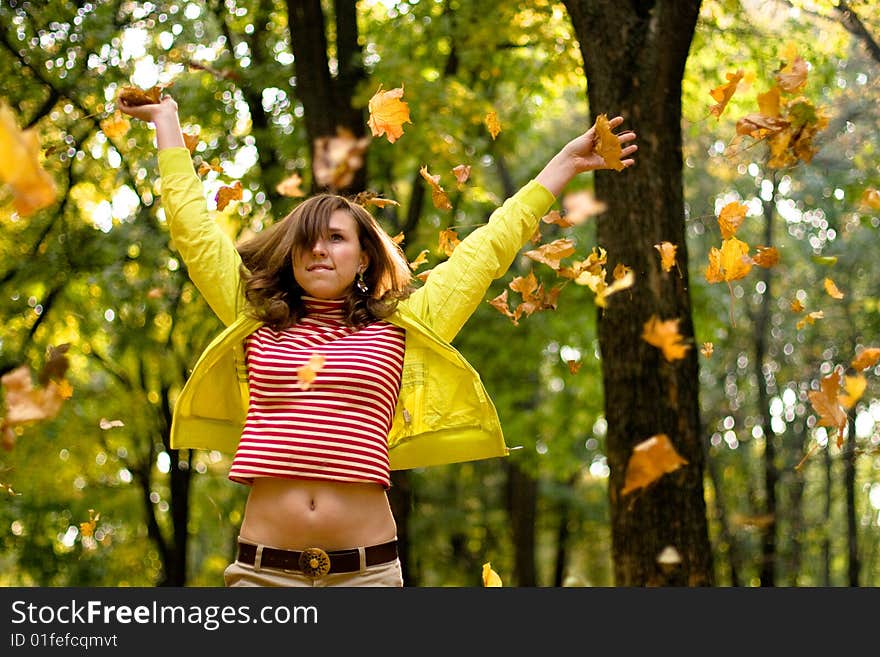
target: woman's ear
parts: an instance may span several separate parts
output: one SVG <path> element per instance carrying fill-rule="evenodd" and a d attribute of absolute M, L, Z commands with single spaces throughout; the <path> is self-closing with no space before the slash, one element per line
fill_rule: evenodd
<path fill-rule="evenodd" d="M 360 264 L 358 269 L 358 273 L 364 273 L 369 265 L 369 259 L 366 254 L 362 254 L 360 260 Z"/>

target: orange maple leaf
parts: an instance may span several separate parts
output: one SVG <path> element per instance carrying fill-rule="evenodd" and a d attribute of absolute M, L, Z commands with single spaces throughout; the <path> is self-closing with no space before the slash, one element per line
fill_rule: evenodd
<path fill-rule="evenodd" d="M 815 311 L 810 313 L 802 319 L 796 323 L 796 329 L 799 330 L 805 327 L 807 324 L 812 325 L 814 324 L 815 320 L 824 318 L 824 311 Z"/>
<path fill-rule="evenodd" d="M 607 166 L 617 171 L 622 171 L 625 167 L 620 159 L 622 154 L 622 148 L 616 135 L 611 131 L 606 114 L 599 114 L 594 125 L 597 142 L 594 151 L 603 158 Z"/>
<path fill-rule="evenodd" d="M 138 87 L 130 86 L 125 86 L 121 87 L 116 96 L 117 101 L 121 101 L 125 104 L 131 106 L 138 106 L 150 104 L 156 104 L 161 102 L 161 95 L 163 90 L 172 85 L 157 85 L 145 90 Z"/>
<path fill-rule="evenodd" d="M 733 237 L 744 220 L 749 207 L 739 202 L 732 202 L 725 205 L 721 210 L 718 217 L 718 223 L 721 231 L 722 239 L 728 239 Z"/>
<path fill-rule="evenodd" d="M 806 62 L 798 56 L 782 68 L 775 76 L 779 87 L 784 91 L 791 93 L 799 90 L 805 86 L 808 72 L 808 68 Z"/>
<path fill-rule="evenodd" d="M 316 138 L 314 145 L 313 166 L 315 181 L 319 187 L 333 189 L 343 189 L 351 185 L 357 172 L 363 167 L 366 150 L 370 142 L 370 136 L 356 138 L 352 132 L 340 127 L 335 136 L 324 136 Z"/>
<path fill-rule="evenodd" d="M 863 349 L 852 361 L 851 366 L 858 371 L 864 370 L 880 362 L 880 348 L 873 347 Z"/>
<path fill-rule="evenodd" d="M 10 186 L 14 196 L 14 206 L 17 213 L 24 217 L 50 205 L 55 201 L 57 193 L 54 180 L 39 164 L 40 150 L 39 139 L 34 129 L 19 130 L 13 111 L 4 102 L 0 101 L 0 181 Z"/>
<path fill-rule="evenodd" d="M 63 404 L 64 399 L 69 397 L 70 385 L 62 386 L 66 381 L 59 383 L 50 380 L 45 386 L 33 387 L 30 368 L 26 365 L 22 365 L 4 375 L 0 380 L 0 384 L 4 390 L 4 402 L 6 409 L 6 414 L 2 424 L 9 426 L 21 425 L 37 421 L 53 419 L 57 415 Z"/>
<path fill-rule="evenodd" d="M 100 518 L 100 513 L 96 514 L 93 509 L 89 509 L 89 520 L 80 524 L 80 534 L 84 537 L 89 537 L 93 536 L 97 523 Z"/>
<path fill-rule="evenodd" d="M 414 271 L 427 262 L 427 256 L 430 250 L 426 249 L 420 252 L 416 259 L 408 263 L 412 271 Z"/>
<path fill-rule="evenodd" d="M 490 111 L 485 118 L 485 123 L 494 141 L 498 134 L 502 131 L 500 122 L 495 111 Z"/>
<path fill-rule="evenodd" d="M 117 111 L 107 118 L 100 122 L 100 126 L 102 131 L 107 137 L 111 139 L 125 135 L 130 129 L 130 122 L 121 112 Z"/>
<path fill-rule="evenodd" d="M 186 147 L 189 150 L 190 154 L 194 154 L 197 147 L 200 141 L 200 138 L 198 134 L 194 134 L 182 133 L 183 140 Z"/>
<path fill-rule="evenodd" d="M 531 259 L 545 264 L 555 270 L 560 270 L 560 260 L 571 255 L 575 252 L 574 242 L 571 239 L 563 238 L 554 241 L 548 244 L 543 244 L 537 249 L 528 251 L 523 254 Z"/>
<path fill-rule="evenodd" d="M 710 108 L 710 113 L 715 116 L 717 120 L 720 120 L 720 116 L 727 106 L 744 74 L 741 69 L 734 73 L 726 73 L 725 76 L 728 82 L 711 90 L 710 95 L 718 102 Z"/>
<path fill-rule="evenodd" d="M 691 348 L 691 345 L 684 343 L 678 329 L 680 319 L 673 319 L 662 321 L 653 313 L 643 327 L 643 339 L 650 344 L 662 350 L 664 356 L 669 362 L 685 358 L 687 350 Z"/>
<path fill-rule="evenodd" d="M 508 291 L 506 288 L 502 293 L 491 300 L 487 302 L 497 310 L 509 318 L 510 318 L 514 325 L 518 325 L 518 317 L 510 310 L 508 300 Z"/>
<path fill-rule="evenodd" d="M 748 256 L 749 245 L 733 237 L 723 240 L 721 250 L 711 246 L 709 257 L 709 264 L 705 273 L 708 283 L 715 283 L 725 281 L 729 282 L 743 278 L 749 273 L 752 267 L 751 260 Z"/>
<path fill-rule="evenodd" d="M 297 368 L 297 377 L 300 388 L 307 391 L 317 377 L 317 373 L 323 368 L 326 360 L 324 355 L 316 352 L 311 355 L 307 363 Z"/>
<path fill-rule="evenodd" d="M 242 193 L 243 193 L 242 186 L 240 181 L 236 181 L 232 186 L 224 186 L 219 188 L 215 196 L 216 205 L 217 211 L 223 211 L 232 200 L 240 200 L 243 198 Z"/>
<path fill-rule="evenodd" d="M 837 287 L 833 280 L 827 277 L 823 281 L 824 288 L 828 295 L 836 299 L 843 299 L 844 295 Z"/>
<path fill-rule="evenodd" d="M 796 298 L 790 302 L 790 308 L 792 312 L 799 313 L 804 312 L 805 308 L 799 299 Z"/>
<path fill-rule="evenodd" d="M 760 114 L 770 117 L 779 117 L 780 113 L 780 91 L 778 87 L 774 86 L 769 91 L 757 95 L 757 98 Z"/>
<path fill-rule="evenodd" d="M 439 233 L 439 240 L 438 247 L 447 257 L 452 255 L 453 252 L 460 242 L 460 241 L 454 228 L 447 228 Z"/>
<path fill-rule="evenodd" d="M 847 423 L 847 415 L 839 404 L 838 392 L 840 385 L 840 373 L 834 370 L 829 376 L 822 379 L 819 391 L 809 391 L 808 395 L 814 409 L 819 416 L 818 425 L 838 429 L 838 448 L 842 445 L 844 429 Z"/>
<path fill-rule="evenodd" d="M 381 85 L 369 102 L 368 106 L 370 117 L 368 123 L 373 136 L 379 137 L 384 134 L 389 142 L 393 143 L 403 135 L 403 123 L 411 123 L 408 104 L 400 100 L 404 92 L 403 86 L 383 92 Z"/>
<path fill-rule="evenodd" d="M 585 190 L 581 190 L 564 195 L 561 203 L 565 214 L 565 218 L 569 226 L 583 224 L 589 217 L 604 213 L 607 209 L 607 204 L 601 201 L 597 200 L 591 192 Z"/>
<path fill-rule="evenodd" d="M 866 188 L 860 198 L 860 204 L 868 208 L 875 209 L 880 209 L 880 191 L 874 188 Z"/>
<path fill-rule="evenodd" d="M 281 181 L 276 186 L 277 193 L 283 196 L 292 198 L 305 196 L 305 192 L 301 189 L 302 179 L 298 173 L 294 172 L 289 176 Z"/>
<path fill-rule="evenodd" d="M 669 272 L 676 262 L 675 259 L 676 257 L 677 245 L 671 243 L 667 241 L 662 242 L 654 245 L 654 248 L 658 250 L 661 258 L 661 266 L 664 272 Z"/>
<path fill-rule="evenodd" d="M 568 367 L 570 373 L 573 375 L 577 374 L 582 365 L 581 361 L 575 360 L 567 360 L 566 363 Z"/>
<path fill-rule="evenodd" d="M 440 176 L 430 174 L 426 165 L 421 168 L 419 172 L 422 178 L 428 183 L 431 188 L 432 194 L 432 202 L 437 209 L 446 210 L 451 210 L 452 206 L 445 191 L 440 184 Z"/>
<path fill-rule="evenodd" d="M 657 434 L 635 445 L 627 464 L 625 480 L 621 495 L 625 495 L 638 489 L 648 486 L 667 473 L 671 473 L 689 462 L 679 455 L 666 434 Z"/>
<path fill-rule="evenodd" d="M 753 264 L 766 268 L 770 268 L 775 266 L 778 264 L 780 257 L 778 251 L 775 247 L 756 246 L 756 254 L 752 259 Z"/>
<path fill-rule="evenodd" d="M 839 402 L 845 409 L 850 410 L 863 395 L 867 385 L 867 381 L 863 374 L 859 374 L 855 376 L 845 376 L 844 390 L 846 394 L 839 396 Z"/>
<path fill-rule="evenodd" d="M 469 178 L 471 170 L 471 165 L 458 165 L 451 170 L 456 177 L 459 187 L 465 183 Z"/>
<path fill-rule="evenodd" d="M 570 227 L 574 225 L 572 222 L 568 221 L 568 219 L 560 214 L 560 212 L 556 210 L 552 210 L 547 214 L 542 217 L 542 222 L 549 224 L 554 224 L 564 228 Z"/>
<path fill-rule="evenodd" d="M 789 121 L 776 116 L 769 116 L 759 113 L 753 113 L 741 118 L 737 121 L 735 130 L 738 135 L 749 136 L 757 140 L 782 132 L 791 125 Z"/>

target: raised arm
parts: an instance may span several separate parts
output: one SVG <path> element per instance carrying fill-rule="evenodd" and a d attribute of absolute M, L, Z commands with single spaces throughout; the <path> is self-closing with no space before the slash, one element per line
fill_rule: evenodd
<path fill-rule="evenodd" d="M 535 233 L 538 223 L 570 180 L 582 172 L 610 168 L 604 159 L 594 151 L 598 140 L 594 127 L 565 145 L 543 168 L 537 176 L 493 213 L 487 224 L 474 231 L 456 247 L 449 259 L 432 270 L 425 284 L 410 297 L 407 305 L 447 341 L 453 338 L 482 301 L 491 282 L 505 274 L 519 251 Z M 637 149 L 635 132 L 627 131 L 616 134 L 622 148 L 621 162 L 627 167 L 634 165 L 633 156 Z M 623 123 L 622 117 L 616 117 L 608 121 L 612 131 Z"/>
<path fill-rule="evenodd" d="M 130 116 L 152 123 L 156 129 L 159 169 L 162 185 L 161 198 L 174 245 L 187 266 L 189 276 L 207 302 L 224 324 L 229 325 L 235 320 L 242 301 L 239 269 L 241 259 L 233 243 L 208 213 L 202 183 L 195 173 L 190 155 L 182 136 L 176 102 L 166 95 L 160 103 L 137 106 L 130 106 L 120 102 L 119 109 Z"/>

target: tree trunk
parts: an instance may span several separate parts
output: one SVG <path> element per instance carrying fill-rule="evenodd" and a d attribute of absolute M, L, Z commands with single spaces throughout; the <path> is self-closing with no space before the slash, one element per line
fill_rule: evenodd
<path fill-rule="evenodd" d="M 855 425 L 854 421 L 850 415 L 848 428 L 849 432 L 843 452 L 843 470 L 847 527 L 848 573 L 847 583 L 850 587 L 859 587 L 860 562 L 858 548 L 858 526 L 856 516 L 855 500 L 856 484 L 856 464 Z"/>
<path fill-rule="evenodd" d="M 535 587 L 537 583 L 535 560 L 535 527 L 537 496 L 537 481 L 533 476 L 518 466 L 511 460 L 507 460 L 508 507 L 513 537 L 514 557 L 514 579 L 519 587 Z"/>
<path fill-rule="evenodd" d="M 583 55 L 591 114 L 622 115 L 639 136 L 638 165 L 624 172 L 602 171 L 595 173 L 596 196 L 608 204 L 608 210 L 598 217 L 598 244 L 607 250 L 609 272 L 619 261 L 632 268 L 637 276 L 635 288 L 612 298 L 598 322 L 605 395 L 613 560 L 617 586 L 670 585 L 712 585 L 713 577 L 703 486 L 704 457 L 698 406 L 697 350 L 691 349 L 684 360 L 665 362 L 660 351 L 642 340 L 643 323 L 654 313 L 664 320 L 678 318 L 684 339 L 693 339 L 684 224 L 681 139 L 681 81 L 701 2 L 697 0 L 611 1 L 565 0 Z M 664 432 L 688 464 L 637 494 L 621 497 L 628 460 L 636 444 Z M 663 240 L 678 245 L 678 272 L 662 272 L 655 245 Z M 662 567 L 656 558 L 669 545 L 682 556 L 679 565 Z"/>
<path fill-rule="evenodd" d="M 287 0 L 288 16 L 296 74 L 296 95 L 303 104 L 304 118 L 308 140 L 313 148 L 318 138 L 336 136 L 339 128 L 346 130 L 356 137 L 364 137 L 366 128 L 363 109 L 353 107 L 353 97 L 357 84 L 366 77 L 363 65 L 362 50 L 358 40 L 356 0 L 336 0 L 334 4 L 337 63 L 337 73 L 335 77 L 331 74 L 326 33 L 326 23 L 320 0 Z M 350 186 L 335 191 L 341 194 L 362 191 L 366 186 L 367 174 L 365 165 L 357 171 Z"/>

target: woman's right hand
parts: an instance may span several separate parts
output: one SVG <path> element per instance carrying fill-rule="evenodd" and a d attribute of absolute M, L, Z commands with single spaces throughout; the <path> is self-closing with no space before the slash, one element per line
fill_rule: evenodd
<path fill-rule="evenodd" d="M 123 113 L 140 120 L 156 123 L 160 120 L 162 116 L 172 115 L 177 116 L 178 108 L 176 101 L 170 96 L 162 96 L 159 103 L 140 105 L 127 105 L 121 99 L 117 101 L 117 106 Z"/>

